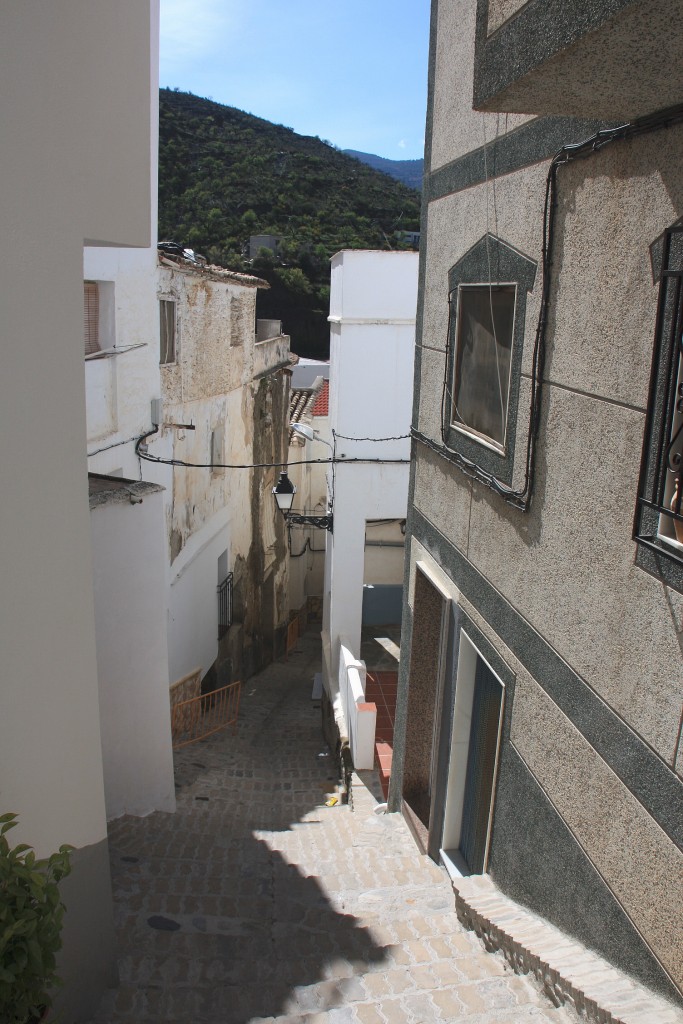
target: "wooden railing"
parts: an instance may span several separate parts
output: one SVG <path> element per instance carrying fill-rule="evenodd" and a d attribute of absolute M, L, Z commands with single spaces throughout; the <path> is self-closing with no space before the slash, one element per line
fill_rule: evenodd
<path fill-rule="evenodd" d="M 173 705 L 171 711 L 172 745 L 176 749 L 204 738 L 231 725 L 236 732 L 241 690 L 241 680 L 219 689 Z"/>

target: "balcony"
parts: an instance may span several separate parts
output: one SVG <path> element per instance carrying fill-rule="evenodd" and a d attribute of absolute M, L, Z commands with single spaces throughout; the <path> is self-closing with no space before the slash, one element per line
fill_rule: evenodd
<path fill-rule="evenodd" d="M 253 378 L 257 379 L 281 368 L 289 366 L 290 350 L 290 337 L 281 333 L 281 321 L 259 319 L 257 323 L 256 340 L 254 346 L 253 369 Z"/>
<path fill-rule="evenodd" d="M 598 0 L 590 4 L 568 0 L 553 3 L 548 0 L 478 0 L 474 84 L 474 107 L 479 110 L 539 114 L 556 114 L 627 121 L 679 103 L 683 88 L 683 37 L 673 16 L 669 0 Z"/>

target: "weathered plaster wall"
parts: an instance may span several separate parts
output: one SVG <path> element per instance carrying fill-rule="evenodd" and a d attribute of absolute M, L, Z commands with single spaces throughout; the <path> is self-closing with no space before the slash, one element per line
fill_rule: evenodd
<path fill-rule="evenodd" d="M 154 443 L 154 453 L 165 445 L 174 459 L 199 464 L 195 468 L 174 467 L 166 512 L 169 543 L 169 668 L 172 681 L 199 666 L 204 677 L 218 658 L 218 683 L 245 676 L 272 658 L 276 629 L 284 623 L 287 611 L 283 597 L 284 535 L 278 537 L 271 491 L 274 471 L 247 469 L 251 464 L 284 461 L 287 380 L 278 370 L 288 359 L 289 339 L 285 336 L 255 344 L 255 285 L 245 285 L 227 277 L 205 275 L 188 269 L 160 266 L 158 273 L 158 294 L 177 302 L 178 353 L 176 363 L 160 367 L 165 426 Z M 226 550 L 228 570 L 234 573 L 234 626 L 218 651 L 217 560 Z M 212 433 L 222 437 L 222 452 L 214 445 L 213 455 L 235 468 L 212 468 Z M 181 430 L 168 424 L 194 424 L 195 430 Z"/>
<path fill-rule="evenodd" d="M 164 391 L 169 401 L 193 402 L 229 393 L 250 379 L 253 373 L 256 287 L 243 287 L 195 273 L 191 269 L 173 268 L 161 265 L 158 271 L 158 297 L 174 298 L 177 303 L 178 358 L 175 363 L 161 367 Z"/>

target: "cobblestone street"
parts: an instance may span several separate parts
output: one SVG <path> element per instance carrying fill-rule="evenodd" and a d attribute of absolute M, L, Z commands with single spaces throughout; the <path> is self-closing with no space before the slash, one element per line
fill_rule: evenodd
<path fill-rule="evenodd" d="M 183 1022 L 314 1024 L 396 1024 L 400 1022 L 463 1021 L 469 1024 L 570 1022 L 567 1011 L 553 1008 L 527 977 L 516 976 L 501 957 L 485 953 L 478 939 L 457 922 L 452 891 L 446 873 L 418 853 L 400 815 L 376 814 L 378 783 L 374 772 L 354 779 L 354 807 L 325 805 L 337 782 L 334 763 L 321 738 L 319 703 L 311 701 L 312 678 L 320 666 L 320 638 L 310 633 L 299 641 L 297 652 L 248 681 L 243 688 L 238 736 L 221 733 L 176 752 L 177 813 L 119 819 L 109 829 L 119 946 L 120 987 L 106 995 L 92 1024 Z"/>

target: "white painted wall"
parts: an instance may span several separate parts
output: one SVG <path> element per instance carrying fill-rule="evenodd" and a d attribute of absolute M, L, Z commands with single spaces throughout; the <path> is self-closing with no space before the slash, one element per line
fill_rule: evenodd
<path fill-rule="evenodd" d="M 171 741 L 165 597 L 166 560 L 164 526 L 163 491 L 146 492 L 141 503 L 132 504 L 126 499 L 94 507 L 91 512 L 95 622 L 106 811 L 109 821 L 124 814 L 145 815 L 154 810 L 175 811 L 175 798 Z"/>
<path fill-rule="evenodd" d="M 329 463 L 312 461 L 308 464 L 296 465 L 307 460 L 325 460 L 331 457 L 329 416 L 316 416 L 305 419 L 306 424 L 312 427 L 318 435 L 313 441 L 306 440 L 302 446 L 296 443 L 290 446 L 288 475 L 297 488 L 294 504 L 294 508 L 326 514 L 328 508 L 331 476 Z M 308 544 L 305 554 L 289 559 L 289 610 L 299 610 L 309 597 L 323 597 L 324 563 L 328 532 L 323 530 L 312 527 L 291 529 L 291 548 L 294 556 Z"/>
<path fill-rule="evenodd" d="M 199 667 L 203 677 L 216 659 L 218 648 L 218 633 L 217 570 L 219 557 L 227 549 L 228 572 L 232 570 L 235 550 L 244 551 L 243 546 L 232 542 L 232 537 L 235 533 L 235 509 L 226 507 L 217 513 L 191 538 L 179 557 L 170 568 L 167 611 L 169 680 L 173 682 Z"/>
<path fill-rule="evenodd" d="M 10 839 L 31 843 L 42 857 L 64 843 L 74 844 L 74 871 L 64 885 L 68 907 L 59 969 L 66 984 L 59 997 L 65 1020 L 88 1020 L 111 970 L 113 941 L 100 732 L 88 495 L 85 457 L 86 417 L 83 378 L 83 243 L 142 246 L 150 245 L 151 137 L 157 86 L 158 10 L 157 0 L 59 0 L 25 0 L 0 5 L 0 213 L 4 243 L 0 249 L 0 291 L 2 366 L 0 377 L 0 434 L 3 440 L 4 489 L 0 512 L 0 809 L 19 813 L 20 823 Z"/>
<path fill-rule="evenodd" d="M 85 247 L 82 273 L 85 279 L 109 284 L 113 293 L 113 341 L 121 354 L 112 357 L 85 360 L 84 366 L 86 393 L 88 453 L 109 445 L 119 446 L 89 457 L 88 467 L 91 472 L 108 474 L 120 468 L 125 476 L 136 480 L 140 475 L 133 443 L 121 444 L 151 428 L 150 408 L 152 399 L 161 396 L 159 368 L 159 317 L 156 280 L 156 247 L 141 250 Z M 155 238 L 156 226 L 151 229 Z"/>
<path fill-rule="evenodd" d="M 54 4 L 26 0 L 1 6 L 0 14 L 0 135 L 11 142 L 0 150 L 0 213 L 4 242 L 0 256 L 3 368 L 0 378 L 0 421 L 5 479 L 13 481 L 3 498 L 0 567 L 0 643 L 3 681 L 0 697 L 0 807 L 18 811 L 21 823 L 12 838 L 29 841 L 43 855 L 65 841 L 79 847 L 100 842 L 106 835 L 100 739 L 86 468 L 83 454 L 86 425 L 83 379 L 83 240 L 119 245 L 150 245 L 150 95 L 157 90 L 150 63 L 152 43 L 150 4 L 133 0 L 112 3 L 70 0 Z"/>
<path fill-rule="evenodd" d="M 405 518 L 407 505 L 412 403 L 415 314 L 417 298 L 418 253 L 388 253 L 365 251 L 344 251 L 332 259 L 330 371 L 330 425 L 336 433 L 336 458 L 406 460 L 398 463 L 336 463 L 334 497 L 334 530 L 325 561 L 323 629 L 324 684 L 333 699 L 337 686 L 340 642 L 342 638 L 356 658 L 360 652 L 366 519 Z M 387 442 L 352 439 L 401 437 Z"/>

